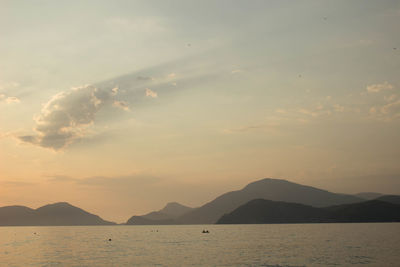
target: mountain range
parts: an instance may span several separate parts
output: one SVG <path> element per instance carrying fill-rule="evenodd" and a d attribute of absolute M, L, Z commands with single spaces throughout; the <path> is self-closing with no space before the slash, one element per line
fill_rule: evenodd
<path fill-rule="evenodd" d="M 164 208 L 139 216 L 132 216 L 125 224 L 130 225 L 199 224 L 230 223 L 307 222 L 383 221 L 397 221 L 396 208 L 400 203 L 400 196 L 383 195 L 378 193 L 362 193 L 355 195 L 340 194 L 279 179 L 267 178 L 250 183 L 240 190 L 228 192 L 197 208 L 188 207 L 175 202 L 168 203 Z M 60 202 L 33 209 L 22 206 L 9 206 L 0 208 L 0 226 L 57 225 L 111 225 L 116 223 L 103 220 L 98 216 L 64 202 Z"/>
<path fill-rule="evenodd" d="M 127 222 L 127 224 L 146 225 L 154 225 L 165 224 L 163 225 L 175 224 L 175 220 L 184 214 L 189 212 L 194 209 L 175 202 L 170 202 L 162 209 L 158 211 L 151 212 L 145 215 L 139 216 L 132 216 Z"/>
<path fill-rule="evenodd" d="M 272 223 L 340 223 L 373 222 L 400 222 L 400 205 L 387 202 L 376 199 L 357 203 L 340 205 L 322 208 L 318 208 L 306 205 L 295 203 L 281 202 L 262 199 L 255 199 L 239 207 L 230 213 L 223 216 L 218 220 L 217 224 L 249 224 Z"/>
<path fill-rule="evenodd" d="M 37 209 L 33 209 L 23 206 L 8 206 L 0 208 L 0 226 L 59 226 L 82 225 L 112 225 L 116 223 L 103 220 L 98 216 L 87 212 L 77 207 L 71 205 L 65 202 L 58 202 L 60 203 L 51 204 L 43 206 Z"/>
<path fill-rule="evenodd" d="M 151 224 L 212 224 L 217 222 L 223 215 L 231 212 L 238 207 L 254 199 L 264 199 L 297 203 L 318 207 L 323 207 L 342 204 L 353 203 L 363 201 L 363 199 L 352 195 L 339 194 L 320 189 L 291 182 L 279 179 L 266 178 L 249 184 L 240 190 L 229 192 L 222 195 L 200 207 L 193 209 L 174 219 L 169 219 L 168 221 L 160 220 L 153 220 Z M 140 218 L 136 217 L 134 221 L 132 217 L 126 224 L 142 224 Z"/>

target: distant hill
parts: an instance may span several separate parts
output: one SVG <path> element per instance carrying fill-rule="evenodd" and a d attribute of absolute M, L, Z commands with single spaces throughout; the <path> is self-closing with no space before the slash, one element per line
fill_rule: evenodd
<path fill-rule="evenodd" d="M 249 184 L 240 190 L 226 193 L 218 197 L 214 200 L 200 207 L 186 213 L 181 216 L 176 220 L 175 224 L 213 224 L 223 215 L 231 212 L 238 207 L 254 199 L 266 199 L 276 201 L 280 201 L 296 203 L 318 207 L 323 207 L 342 204 L 359 202 L 363 200 L 352 195 L 338 194 L 324 190 L 291 182 L 284 180 L 267 178 Z"/>
<path fill-rule="evenodd" d="M 35 210 L 24 206 L 9 206 L 0 208 L 0 226 L 57 226 L 80 225 L 111 225 L 116 223 L 106 221 L 97 216 L 64 202 L 47 205 L 39 208 Z"/>
<path fill-rule="evenodd" d="M 373 200 L 351 204 L 346 204 L 323 208 L 318 208 L 295 203 L 282 202 L 260 199 L 255 199 L 239 207 L 230 213 L 223 216 L 218 220 L 217 224 L 251 224 L 274 223 L 329 223 L 338 222 L 342 223 L 351 222 L 400 222 L 400 205 L 377 200 Z"/>
<path fill-rule="evenodd" d="M 382 196 L 376 199 L 379 200 L 391 203 L 400 205 L 400 195 L 386 195 Z"/>
<path fill-rule="evenodd" d="M 161 210 L 159 212 L 166 214 L 170 216 L 174 216 L 175 217 L 180 216 L 192 210 L 193 210 L 193 208 L 185 206 L 176 202 L 170 202 Z"/>
<path fill-rule="evenodd" d="M 29 225 L 28 222 L 31 222 L 35 220 L 35 210 L 32 209 L 24 206 L 7 206 L 5 207 L 0 207 L 0 226 L 18 226 Z"/>
<path fill-rule="evenodd" d="M 383 196 L 383 194 L 374 192 L 360 192 L 362 193 L 358 193 L 354 195 L 354 196 L 358 197 L 362 199 L 369 200 L 375 199 L 379 197 Z"/>
<path fill-rule="evenodd" d="M 158 211 L 151 212 L 147 214 L 140 216 L 133 216 L 128 220 L 126 224 L 145 225 L 164 225 L 175 224 L 175 219 L 188 212 L 194 209 L 183 205 L 176 202 L 170 202 L 162 209 Z"/>
<path fill-rule="evenodd" d="M 328 221 L 339 222 L 400 222 L 400 205 L 395 204 L 379 200 L 371 200 L 363 202 L 343 205 L 334 206 L 323 209 L 328 212 Z"/>

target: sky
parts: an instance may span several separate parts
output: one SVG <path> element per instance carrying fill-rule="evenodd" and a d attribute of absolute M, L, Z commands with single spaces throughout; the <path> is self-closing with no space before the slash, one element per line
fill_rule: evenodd
<path fill-rule="evenodd" d="M 50 203 L 65 201 L 112 221 L 125 222 L 129 217 L 161 209 L 167 202 L 176 201 L 188 206 L 197 207 L 228 191 L 240 189 L 248 183 L 266 177 L 277 178 L 342 193 L 375 192 L 400 195 L 400 1 L 341 0 L 333 1 L 99 1 L 0 1 L 0 206 L 23 205 L 35 208 Z"/>

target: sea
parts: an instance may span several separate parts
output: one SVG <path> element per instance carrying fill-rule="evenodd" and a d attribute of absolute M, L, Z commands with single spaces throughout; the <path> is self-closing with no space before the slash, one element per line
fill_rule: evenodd
<path fill-rule="evenodd" d="M 0 227 L 0 266 L 266 266 L 270 267 L 297 266 L 400 266 L 400 223 L 389 223 L 333 224 L 275 224 L 253 225 L 185 225 L 163 226 L 77 226 L 33 227 Z M 202 233 L 206 229 L 210 233 Z"/>

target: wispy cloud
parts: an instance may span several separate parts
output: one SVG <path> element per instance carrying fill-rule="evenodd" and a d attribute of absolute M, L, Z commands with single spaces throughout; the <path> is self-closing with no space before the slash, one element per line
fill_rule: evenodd
<path fill-rule="evenodd" d="M 242 72 L 242 70 L 238 69 L 233 70 L 231 72 L 232 74 L 236 74 Z"/>
<path fill-rule="evenodd" d="M 6 187 L 23 187 L 35 185 L 35 183 L 20 181 L 0 181 L 0 184 Z"/>
<path fill-rule="evenodd" d="M 400 118 L 400 100 L 397 100 L 397 101 L 385 104 L 386 105 L 379 106 L 375 106 L 371 107 L 369 111 L 370 115 L 379 120 L 390 122 L 391 121 Z"/>
<path fill-rule="evenodd" d="M 153 80 L 153 78 L 148 76 L 138 76 L 136 79 L 140 81 L 149 81 Z"/>
<path fill-rule="evenodd" d="M 262 118 L 256 123 L 234 127 L 226 129 L 223 129 L 223 133 L 230 134 L 237 133 L 254 132 L 258 131 L 261 132 L 276 133 L 281 132 L 282 129 L 287 129 L 288 126 L 297 126 L 308 125 L 314 122 L 318 122 L 334 116 L 346 116 L 350 113 L 357 113 L 358 108 L 350 107 L 343 104 L 332 102 L 332 97 L 325 97 L 318 102 L 311 104 L 305 104 L 302 106 L 287 108 L 280 107 L 272 111 L 262 119 Z"/>
<path fill-rule="evenodd" d="M 16 103 L 20 103 L 20 99 L 16 97 L 7 97 L 5 101 L 9 104 Z"/>
<path fill-rule="evenodd" d="M 117 100 L 113 102 L 113 106 L 121 109 L 125 111 L 129 111 L 130 109 L 127 102 L 125 101 L 117 101 Z"/>
<path fill-rule="evenodd" d="M 146 88 L 145 93 L 145 95 L 149 97 L 156 98 L 158 97 L 158 94 L 150 89 L 148 88 Z"/>
<path fill-rule="evenodd" d="M 366 89 L 368 92 L 369 93 L 377 93 L 386 90 L 392 90 L 394 87 L 386 81 L 380 84 L 376 84 L 368 85 L 366 88 Z"/>
<path fill-rule="evenodd" d="M 55 183 L 72 183 L 83 186 L 109 187 L 122 187 L 140 185 L 144 185 L 156 183 L 160 181 L 160 178 L 154 176 L 131 174 L 133 175 L 111 176 L 96 176 L 81 178 L 72 177 L 63 175 L 52 175 L 48 176 L 48 182 Z"/>
<path fill-rule="evenodd" d="M 4 102 L 8 104 L 20 103 L 20 99 L 16 97 L 12 96 L 7 96 L 4 94 L 0 94 L 0 103 L 3 102 Z"/>
<path fill-rule="evenodd" d="M 397 93 L 393 92 L 398 88 L 386 82 L 385 83 L 373 86 L 373 93 L 377 93 L 381 92 L 378 96 L 370 100 L 369 104 L 370 106 L 369 110 L 369 114 L 371 118 L 383 121 L 389 122 L 400 118 L 400 100 Z M 386 95 L 382 92 L 387 92 Z"/>

